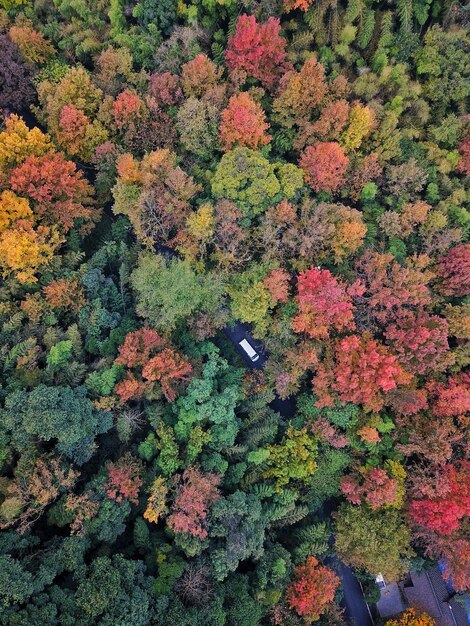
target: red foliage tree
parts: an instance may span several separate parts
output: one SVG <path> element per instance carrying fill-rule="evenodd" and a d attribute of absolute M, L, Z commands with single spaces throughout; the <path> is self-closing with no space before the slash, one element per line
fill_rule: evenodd
<path fill-rule="evenodd" d="M 184 472 L 172 508 L 172 512 L 168 520 L 169 527 L 176 533 L 185 533 L 203 540 L 207 536 L 207 510 L 220 496 L 219 488 L 220 477 L 211 473 L 203 473 L 196 467 L 189 466 Z"/>
<path fill-rule="evenodd" d="M 252 77 L 258 80 L 269 89 L 273 88 L 281 75 L 290 67 L 287 63 L 286 40 L 280 36 L 280 20 L 270 17 L 266 23 L 258 24 L 254 15 L 243 14 L 238 19 L 235 34 L 229 38 L 227 51 L 225 57 L 230 73 L 245 72 L 248 77 Z"/>
<path fill-rule="evenodd" d="M 459 146 L 460 159 L 457 166 L 457 170 L 467 175 L 470 175 L 470 135 L 465 137 Z"/>
<path fill-rule="evenodd" d="M 341 490 L 349 502 L 359 505 L 363 500 L 374 510 L 379 508 L 387 504 L 392 504 L 396 501 L 398 493 L 398 482 L 396 478 L 390 477 L 384 469 L 377 467 L 369 467 L 356 474 L 351 474 L 342 477 L 340 482 Z"/>
<path fill-rule="evenodd" d="M 449 417 L 462 416 L 470 411 L 470 374 L 464 373 L 457 376 L 448 378 L 447 382 L 442 382 L 432 381 L 426 385 L 432 397 L 431 405 L 433 412 L 436 416 Z"/>
<path fill-rule="evenodd" d="M 362 336 L 355 335 L 346 337 L 337 341 L 335 346 L 334 363 L 325 361 L 320 365 L 313 382 L 314 391 L 318 398 L 317 407 L 332 406 L 334 398 L 331 394 L 331 390 L 338 393 L 342 403 L 351 402 L 357 404 L 363 404 L 366 410 L 379 411 L 385 404 L 387 392 L 394 389 L 401 384 L 407 384 L 412 380 L 412 376 L 404 370 L 398 362 L 396 356 L 390 354 L 386 346 L 382 345 L 365 332 Z"/>
<path fill-rule="evenodd" d="M 424 374 L 431 371 L 440 371 L 445 369 L 452 361 L 451 355 L 449 351 L 448 336 L 449 331 L 447 321 L 443 318 L 422 313 L 415 316 L 405 317 L 388 326 L 386 330 L 386 338 L 397 353 L 400 361 L 408 371 L 417 374 Z"/>
<path fill-rule="evenodd" d="M 294 579 L 288 588 L 286 595 L 289 606 L 297 612 L 297 614 L 310 620 L 315 621 L 319 619 L 320 615 L 324 612 L 326 605 L 334 600 L 335 592 L 339 585 L 340 581 L 337 575 L 330 569 L 324 566 L 321 566 L 316 558 L 311 556 L 307 558 L 305 564 L 296 567 L 294 571 Z"/>
<path fill-rule="evenodd" d="M 55 154 L 47 154 L 41 157 L 29 156 L 24 163 L 12 171 L 10 181 L 12 189 L 22 195 L 31 199 L 34 213 L 39 218 L 49 223 L 60 224 L 66 232 L 71 228 L 76 218 L 91 217 L 91 209 L 87 206 L 91 201 L 92 189 L 81 173 L 77 171 L 74 163 L 66 160 L 60 152 Z"/>
<path fill-rule="evenodd" d="M 463 461 L 456 465 L 449 464 L 442 469 L 448 493 L 437 497 L 411 501 L 409 507 L 410 514 L 415 523 L 444 535 L 450 534 L 458 529 L 462 518 L 470 515 L 470 461 Z"/>
<path fill-rule="evenodd" d="M 140 462 L 133 457 L 130 453 L 127 453 L 116 462 L 107 464 L 107 471 L 108 479 L 105 488 L 107 496 L 121 503 L 124 499 L 128 499 L 131 503 L 138 504 L 138 495 L 142 482 L 140 475 L 142 468 Z"/>
<path fill-rule="evenodd" d="M 345 176 L 349 163 L 349 159 L 345 154 L 343 149 L 337 142 L 326 142 L 319 143 L 314 146 L 308 146 L 301 155 L 300 164 L 305 173 L 307 183 L 317 192 L 322 191 L 334 192 L 345 183 Z"/>
<path fill-rule="evenodd" d="M 295 299 L 298 305 L 298 315 L 292 320 L 292 328 L 297 332 L 304 332 L 311 338 L 327 338 L 332 329 L 339 331 L 355 328 L 353 320 L 353 305 L 346 286 L 327 270 L 323 270 L 312 267 L 298 276 L 298 294 Z"/>
<path fill-rule="evenodd" d="M 180 84 L 180 80 L 178 76 L 169 72 L 165 72 L 163 73 L 155 73 L 150 76 L 149 83 L 149 94 L 156 102 L 160 106 L 171 106 L 177 104 L 181 101 L 183 96 Z"/>
<path fill-rule="evenodd" d="M 271 138 L 266 132 L 269 127 L 265 120 L 265 115 L 263 110 L 260 105 L 253 100 L 247 92 L 242 92 L 231 97 L 228 106 L 221 114 L 220 136 L 220 140 L 225 151 L 230 150 L 234 145 L 245 146 L 252 149 L 256 149 L 268 143 Z"/>
<path fill-rule="evenodd" d="M 161 384 L 162 390 L 166 398 L 169 402 L 173 402 L 176 398 L 176 392 L 174 386 L 177 382 L 188 380 L 188 376 L 192 373 L 192 365 L 174 350 L 170 348 L 165 348 L 164 350 L 148 361 L 142 370 L 142 377 L 152 382 L 157 381 Z"/>
<path fill-rule="evenodd" d="M 447 296 L 465 296 L 470 295 L 470 244 L 462 244 L 451 249 L 445 257 L 441 258 L 437 266 L 437 274 L 440 279 L 439 288 L 442 293 Z"/>
<path fill-rule="evenodd" d="M 407 263 L 404 267 L 394 259 L 393 255 L 374 252 L 367 252 L 356 264 L 359 277 L 364 282 L 365 290 L 361 301 L 366 308 L 367 315 L 372 314 L 380 323 L 386 323 L 407 315 L 412 311 L 418 311 L 431 304 L 432 300 L 428 284 L 434 275 L 426 267 L 429 262 L 428 257 L 419 257 L 407 259 Z"/>

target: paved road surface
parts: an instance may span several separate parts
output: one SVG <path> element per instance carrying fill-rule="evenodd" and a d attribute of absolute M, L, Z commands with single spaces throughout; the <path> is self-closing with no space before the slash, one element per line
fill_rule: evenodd
<path fill-rule="evenodd" d="M 374 626 L 368 606 L 365 601 L 359 581 L 355 576 L 352 569 L 347 566 L 335 557 L 331 557 L 325 561 L 336 571 L 342 582 L 344 597 L 342 602 L 348 622 L 354 626 Z M 232 326 L 227 326 L 224 331 L 228 338 L 233 342 L 236 349 L 242 356 L 247 366 L 253 369 L 262 369 L 266 363 L 267 355 L 262 344 L 251 336 L 249 324 L 237 323 Z M 296 407 L 295 398 L 289 398 L 285 400 L 278 397 L 271 403 L 272 408 L 276 410 L 284 417 L 289 418 L 294 416 Z M 260 354 L 260 358 L 254 363 L 238 345 L 242 339 L 247 339 L 254 349 Z"/>
<path fill-rule="evenodd" d="M 334 556 L 324 560 L 335 569 L 342 582 L 344 596 L 342 604 L 345 608 L 347 620 L 351 626 L 375 626 L 365 601 L 359 581 L 354 575 L 353 570 L 347 566 Z M 235 348 L 250 369 L 263 369 L 266 363 L 268 355 L 262 343 L 252 337 L 250 325 L 240 322 L 225 326 L 224 331 L 226 335 L 232 342 Z M 272 408 L 280 413 L 285 419 L 295 416 L 296 404 L 294 397 L 283 400 L 277 396 L 271 404 Z M 241 339 L 247 339 L 260 356 L 257 361 L 253 362 L 239 345 Z M 154 244 L 155 252 L 164 256 L 169 260 L 179 256 L 177 252 L 169 247 L 162 244 Z"/>

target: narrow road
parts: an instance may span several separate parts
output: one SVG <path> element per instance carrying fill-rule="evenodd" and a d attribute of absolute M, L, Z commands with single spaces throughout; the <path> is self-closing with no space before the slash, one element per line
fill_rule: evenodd
<path fill-rule="evenodd" d="M 341 604 L 345 609 L 345 613 L 348 623 L 352 626 L 374 626 L 374 622 L 367 604 L 365 600 L 359 580 L 355 576 L 353 570 L 336 557 L 329 557 L 324 561 L 335 570 L 341 580 L 344 596 Z M 251 336 L 250 325 L 238 322 L 230 326 L 225 327 L 224 331 L 244 360 L 247 366 L 252 369 L 263 369 L 268 356 L 262 344 Z M 284 400 L 276 396 L 275 400 L 271 403 L 271 407 L 287 419 L 295 415 L 296 406 L 295 397 L 288 398 Z M 246 339 L 261 356 L 256 362 L 252 361 L 239 345 L 241 339 Z"/>
<path fill-rule="evenodd" d="M 325 560 L 337 573 L 341 580 L 344 596 L 340 605 L 344 606 L 347 620 L 351 626 L 374 626 L 370 611 L 364 597 L 360 583 L 352 570 L 336 557 L 330 557 Z M 266 363 L 268 356 L 267 352 L 262 343 L 252 337 L 250 325 L 242 322 L 236 322 L 226 326 L 224 330 L 225 334 L 232 343 L 245 362 L 248 368 L 262 370 Z M 296 402 L 294 396 L 283 400 L 277 396 L 270 406 L 285 418 L 293 418 L 296 410 Z M 168 259 L 179 258 L 178 253 L 171 248 L 162 244 L 154 243 L 154 250 Z M 247 340 L 261 357 L 253 362 L 239 344 L 243 339 Z"/>

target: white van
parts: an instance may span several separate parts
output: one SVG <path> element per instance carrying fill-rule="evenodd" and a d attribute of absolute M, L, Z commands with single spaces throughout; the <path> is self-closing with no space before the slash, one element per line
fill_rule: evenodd
<path fill-rule="evenodd" d="M 260 358 L 259 355 L 254 349 L 249 342 L 245 339 L 243 339 L 243 340 L 239 342 L 240 348 L 241 347 L 251 360 L 251 361 L 255 362 Z"/>

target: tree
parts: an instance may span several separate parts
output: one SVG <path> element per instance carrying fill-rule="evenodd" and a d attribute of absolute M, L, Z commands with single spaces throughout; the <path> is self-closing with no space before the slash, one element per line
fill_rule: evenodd
<path fill-rule="evenodd" d="M 259 153 L 244 147 L 238 147 L 223 155 L 212 181 L 212 193 L 217 198 L 223 198 L 234 201 L 238 207 L 250 216 L 264 212 L 267 208 L 282 199 L 293 199 L 303 186 L 303 176 L 301 170 L 290 164 L 272 164 Z"/>
<path fill-rule="evenodd" d="M 45 39 L 44 35 L 26 23 L 24 24 L 13 24 L 9 29 L 8 34 L 10 38 L 20 51 L 24 58 L 31 63 L 45 63 L 54 53 L 54 47 Z"/>
<path fill-rule="evenodd" d="M 142 481 L 140 474 L 142 469 L 141 464 L 138 460 L 132 457 L 129 453 L 125 453 L 116 463 L 107 463 L 107 474 L 108 478 L 105 487 L 106 495 L 110 498 L 120 502 L 125 499 L 134 504 L 138 504 L 138 496 Z"/>
<path fill-rule="evenodd" d="M 41 383 L 31 391 L 17 391 L 7 396 L 2 414 L 4 428 L 9 432 L 15 447 L 19 450 L 36 436 L 43 442 L 56 442 L 56 449 L 59 454 L 63 454 L 78 465 L 88 461 L 95 449 L 95 438 L 98 434 L 107 432 L 112 424 L 111 415 L 94 409 L 92 403 L 86 396 L 86 389 L 82 387 L 73 388 L 65 386 L 49 387 Z"/>
<path fill-rule="evenodd" d="M 256 495 L 237 490 L 233 493 L 216 501 L 213 505 L 211 511 L 211 518 L 210 537 L 216 541 L 216 545 L 212 553 L 212 563 L 216 579 L 220 581 L 224 580 L 230 572 L 234 572 L 238 568 L 239 562 L 251 558 L 258 560 L 264 552 L 265 530 L 267 522 L 263 513 L 261 501 Z"/>
<path fill-rule="evenodd" d="M 20 194 L 30 198 L 33 212 L 37 217 L 49 224 L 58 224 L 66 233 L 74 224 L 74 220 L 78 218 L 90 218 L 92 214 L 89 206 L 91 202 L 92 189 L 81 173 L 77 171 L 74 163 L 65 159 L 61 153 L 36 157 L 38 156 L 30 156 L 20 165 L 11 172 L 10 180 L 12 189 Z"/>
<path fill-rule="evenodd" d="M 269 126 L 265 120 L 265 115 L 263 110 L 258 103 L 253 100 L 247 92 L 242 92 L 231 97 L 227 108 L 221 114 L 220 138 L 224 151 L 230 151 L 235 145 L 244 146 L 255 150 L 270 142 L 271 137 L 265 133 Z"/>
<path fill-rule="evenodd" d="M 460 525 L 460 520 L 466 516 L 470 516 L 470 462 L 462 461 L 457 465 L 448 464 L 441 469 L 439 480 L 443 482 L 446 487 L 441 487 L 443 494 L 410 502 L 409 511 L 414 523 L 444 535 L 450 534 L 458 529 Z"/>
<path fill-rule="evenodd" d="M 330 569 L 319 564 L 318 560 L 314 556 L 309 556 L 304 564 L 297 566 L 294 571 L 294 579 L 289 586 L 286 593 L 287 601 L 291 609 L 293 609 L 302 617 L 310 621 L 317 621 L 325 609 L 326 605 L 334 600 L 335 593 L 340 583 L 339 577 Z"/>
<path fill-rule="evenodd" d="M 63 241 L 57 229 L 39 225 L 36 230 L 29 220 L 18 220 L 13 228 L 4 230 L 0 235 L 0 269 L 4 278 L 13 274 L 20 284 L 29 283 L 35 283 L 38 279 L 36 275 L 41 269 L 45 269 L 50 263 L 56 251 Z"/>
<path fill-rule="evenodd" d="M 150 254 L 141 254 L 137 268 L 131 274 L 131 283 L 137 295 L 137 311 L 157 329 L 170 333 L 179 324 L 197 311 L 211 312 L 216 310 L 219 306 L 224 289 L 220 281 L 216 279 L 211 279 L 210 275 L 201 275 L 193 271 L 189 264 L 179 260 L 174 260 L 167 266 L 163 257 Z"/>
<path fill-rule="evenodd" d="M 316 461 L 317 451 L 317 438 L 309 433 L 305 428 L 301 429 L 296 429 L 289 425 L 282 443 L 272 445 L 267 448 L 268 455 L 266 460 L 267 468 L 264 473 L 264 477 L 274 479 L 277 490 L 281 491 L 283 487 L 287 486 L 289 482 L 299 480 L 304 482 L 308 482 L 309 477 L 314 473 L 317 467 Z"/>
<path fill-rule="evenodd" d="M 433 618 L 428 615 L 427 613 L 423 612 L 418 613 L 414 608 L 408 609 L 397 619 L 388 620 L 384 626 L 435 626 L 435 622 Z"/>
<path fill-rule="evenodd" d="M 372 109 L 357 102 L 354 103 L 349 112 L 348 122 L 348 126 L 341 135 L 340 142 L 347 152 L 355 151 L 360 147 L 364 139 L 369 136 L 376 126 L 376 120 L 375 115 Z"/>
<path fill-rule="evenodd" d="M 430 290 L 428 286 L 434 274 L 427 268 L 429 264 L 429 258 L 424 256 L 407 258 L 404 265 L 397 262 L 391 254 L 384 254 L 368 251 L 358 261 L 356 265 L 359 276 L 364 282 L 365 290 L 361 301 L 378 321 L 383 324 L 407 315 L 409 311 L 419 311 L 431 304 L 432 300 Z"/>
<path fill-rule="evenodd" d="M 303 11 L 307 11 L 310 6 L 312 5 L 314 0 L 284 0 L 283 6 L 285 12 L 289 12 L 295 9 L 300 9 Z"/>
<path fill-rule="evenodd" d="M 355 326 L 353 320 L 353 305 L 346 286 L 335 277 L 327 270 L 312 268 L 299 274 L 297 281 L 298 294 L 295 299 L 298 305 L 298 313 L 292 321 L 292 327 L 297 332 L 304 332 L 311 338 L 328 338 L 331 330 L 341 331 L 348 330 L 354 330 Z"/>
<path fill-rule="evenodd" d="M 181 70 L 181 86 L 185 96 L 190 97 L 192 96 L 198 98 L 204 95 L 208 90 L 216 85 L 220 80 L 222 72 L 205 54 L 198 54 L 195 58 L 182 65 Z"/>
<path fill-rule="evenodd" d="M 219 121 L 219 111 L 214 105 L 207 101 L 189 97 L 181 106 L 178 110 L 176 122 L 176 127 L 178 131 L 181 143 L 186 150 L 202 158 L 209 159 L 212 157 L 217 146 L 217 140 Z"/>
<path fill-rule="evenodd" d="M 341 477 L 341 490 L 349 502 L 358 505 L 364 501 L 374 510 L 384 506 L 393 506 L 398 508 L 402 505 L 404 492 L 404 482 L 406 474 L 402 466 L 398 463 L 394 461 L 387 461 L 384 468 L 376 467 L 361 467 L 358 472 Z"/>
<path fill-rule="evenodd" d="M 162 517 L 166 516 L 169 511 L 166 502 L 166 500 L 169 489 L 164 478 L 159 475 L 153 482 L 151 487 L 146 509 L 144 512 L 143 517 L 150 522 L 158 523 L 158 520 Z"/>
<path fill-rule="evenodd" d="M 459 171 L 467 175 L 470 175 L 470 136 L 466 136 L 459 146 L 460 158 L 457 167 Z"/>
<path fill-rule="evenodd" d="M 143 327 L 135 331 L 128 333 L 119 349 L 119 355 L 114 362 L 118 365 L 122 365 L 131 368 L 139 366 L 144 367 L 150 358 L 151 353 L 155 350 L 161 350 L 166 344 L 166 340 L 162 337 L 153 329 L 147 327 Z"/>
<path fill-rule="evenodd" d="M 171 106 L 177 104 L 181 101 L 183 95 L 181 89 L 179 76 L 175 75 L 170 72 L 164 72 L 162 73 L 154 73 L 150 75 L 149 82 L 149 93 L 156 101 L 159 106 Z"/>
<path fill-rule="evenodd" d="M 70 313 L 77 314 L 85 304 L 86 300 L 85 293 L 78 276 L 51 280 L 48 285 L 44 286 L 42 290 L 44 294 L 47 304 L 53 309 L 61 313 Z"/>
<path fill-rule="evenodd" d="M 2 62 L 0 69 L 0 109 L 12 109 L 19 112 L 30 104 L 36 95 L 32 81 L 33 75 L 32 67 L 25 64 L 17 47 L 7 35 L 0 33 L 0 51 Z"/>
<path fill-rule="evenodd" d="M 177 385 L 187 381 L 192 371 L 192 366 L 188 361 L 172 348 L 168 346 L 168 342 L 152 329 L 145 327 L 127 334 L 123 344 L 119 350 L 119 355 L 115 361 L 116 365 L 127 366 L 126 377 L 116 385 L 115 390 L 121 401 L 125 402 L 131 399 L 138 399 L 145 394 L 151 397 L 155 389 L 154 383 L 158 383 L 165 397 L 169 402 L 173 402 L 177 395 Z"/>
<path fill-rule="evenodd" d="M 428 391 L 432 397 L 430 403 L 434 415 L 441 417 L 445 417 L 462 416 L 470 410 L 470 397 L 469 393 L 470 383 L 470 375 L 465 372 L 457 376 L 451 376 L 444 382 L 430 381 L 426 386 Z"/>
<path fill-rule="evenodd" d="M 286 50 L 286 40 L 280 36 L 280 20 L 270 17 L 266 23 L 259 24 L 253 15 L 242 14 L 238 17 L 235 34 L 228 39 L 228 46 L 225 57 L 230 74 L 234 75 L 241 72 L 260 81 L 268 89 L 273 89 L 279 78 L 289 67 Z"/>
<path fill-rule="evenodd" d="M 112 191 L 115 201 L 113 209 L 115 213 L 122 213 L 128 216 L 135 230 L 137 237 L 147 245 L 152 245 L 157 241 L 175 245 L 172 239 L 177 240 L 190 212 L 190 201 L 200 188 L 177 164 L 176 154 L 167 149 L 160 149 L 146 154 L 140 163 L 131 155 L 126 153 L 119 156 L 117 162 L 118 180 Z"/>
<path fill-rule="evenodd" d="M 422 375 L 433 371 L 438 372 L 446 369 L 452 362 L 448 340 L 449 329 L 446 320 L 437 316 L 430 316 L 426 314 L 419 314 L 415 317 L 411 316 L 399 318 L 396 322 L 389 325 L 386 330 L 386 338 L 397 354 L 400 362 L 407 370 L 413 373 Z"/>
<path fill-rule="evenodd" d="M 152 382 L 158 381 L 161 385 L 163 393 L 169 402 L 176 400 L 176 392 L 174 388 L 174 381 L 187 381 L 192 371 L 192 365 L 188 362 L 175 351 L 170 348 L 165 348 L 157 355 L 148 361 L 142 370 L 142 377 Z"/>
<path fill-rule="evenodd" d="M 18 220 L 31 220 L 32 216 L 32 212 L 30 208 L 28 200 L 18 196 L 10 190 L 3 190 L 0 195 L 0 233 L 13 225 Z"/>
<path fill-rule="evenodd" d="M 77 156 L 87 161 L 91 160 L 97 146 L 105 142 L 109 137 L 108 131 L 98 116 L 101 107 L 110 106 L 110 102 L 103 98 L 104 94 L 93 82 L 88 72 L 80 66 L 70 68 L 57 80 L 44 80 L 38 83 L 37 89 L 40 106 L 37 110 L 38 118 L 42 123 L 46 124 L 49 131 L 62 149 L 71 156 Z M 78 131 L 77 124 L 79 120 L 80 133 L 70 133 L 71 127 Z M 63 115 L 64 107 L 74 107 L 67 109 Z"/>
<path fill-rule="evenodd" d="M 403 384 L 407 384 L 412 380 L 412 376 L 401 367 L 395 355 L 391 354 L 387 348 L 374 339 L 368 333 L 360 336 L 354 335 L 337 340 L 334 351 L 334 363 L 324 362 L 320 364 L 313 382 L 315 393 L 318 397 L 317 406 L 332 406 L 333 398 L 330 389 L 338 393 L 342 403 L 351 402 L 357 404 L 363 404 L 366 411 L 379 411 L 387 401 L 386 393 Z"/>
<path fill-rule="evenodd" d="M 220 477 L 211 473 L 202 473 L 199 468 L 189 466 L 182 475 L 182 481 L 178 487 L 170 515 L 167 520 L 169 527 L 176 533 L 181 533 L 202 539 L 207 538 L 207 511 L 210 506 L 219 499 L 220 495 L 219 489 Z"/>
<path fill-rule="evenodd" d="M 334 192 L 345 183 L 345 176 L 349 163 L 349 159 L 345 154 L 343 149 L 337 142 L 325 142 L 312 146 L 308 146 L 301 155 L 300 166 L 304 171 L 307 183 L 317 192 L 321 191 Z"/>
<path fill-rule="evenodd" d="M 279 94 L 273 102 L 274 119 L 284 126 L 290 128 L 295 125 L 304 125 L 310 121 L 312 114 L 320 108 L 328 91 L 324 76 L 324 69 L 314 54 L 304 64 L 299 72 L 292 71 L 285 74 L 282 78 L 280 83 Z M 348 116 L 341 115 L 342 112 L 335 108 L 331 113 L 341 118 Z M 320 123 L 320 133 L 324 124 Z"/>
<path fill-rule="evenodd" d="M 395 509 L 387 509 L 371 512 L 368 507 L 349 504 L 342 504 L 336 515 L 335 548 L 337 553 L 348 565 L 365 570 L 374 576 L 380 571 L 389 580 L 397 580 L 408 570 L 406 559 L 414 555 L 410 547 L 410 536 L 409 531 L 399 511 Z"/>
<path fill-rule="evenodd" d="M 116 125 L 121 130 L 132 124 L 140 124 L 146 113 L 146 108 L 144 103 L 137 93 L 135 91 L 128 89 L 124 89 L 117 97 L 113 104 L 113 114 Z"/>
<path fill-rule="evenodd" d="M 2 181 L 11 168 L 21 165 L 27 157 L 33 155 L 39 157 L 54 150 L 49 136 L 41 132 L 39 128 L 35 127 L 30 130 L 25 123 L 22 118 L 16 115 L 10 115 L 5 119 L 4 129 L 0 134 L 0 181 Z"/>
<path fill-rule="evenodd" d="M 439 260 L 437 267 L 437 273 L 440 281 L 438 287 L 441 292 L 447 296 L 465 296 L 470 294 L 470 244 L 462 244 L 451 249 L 444 257 Z"/>

